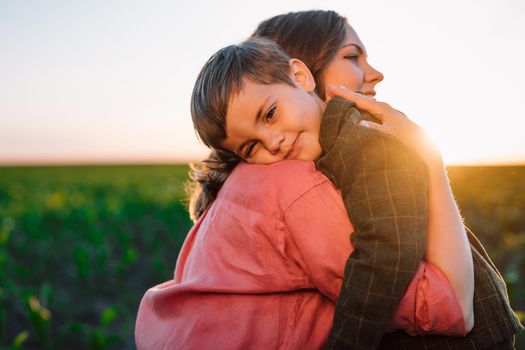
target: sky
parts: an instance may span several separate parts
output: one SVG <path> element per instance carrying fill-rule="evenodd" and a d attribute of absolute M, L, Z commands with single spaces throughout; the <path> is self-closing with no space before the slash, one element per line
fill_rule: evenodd
<path fill-rule="evenodd" d="M 199 143 L 192 126 L 189 108 L 191 91 L 200 68 L 213 53 L 224 46 L 239 42 L 248 37 L 260 21 L 284 12 L 315 9 L 334 10 L 347 17 L 366 47 L 370 63 L 386 76 L 376 88 L 377 98 L 402 111 L 427 130 L 441 149 L 447 164 L 488 164 L 525 163 L 525 112 L 523 106 L 525 99 L 525 2 L 518 0 L 489 1 L 485 0 L 442 1 L 418 0 L 381 1 L 289 0 L 241 1 L 236 0 L 218 1 L 62 1 L 0 0 L 0 165 L 24 164 L 99 163 L 170 163 L 202 160 L 209 151 Z"/>

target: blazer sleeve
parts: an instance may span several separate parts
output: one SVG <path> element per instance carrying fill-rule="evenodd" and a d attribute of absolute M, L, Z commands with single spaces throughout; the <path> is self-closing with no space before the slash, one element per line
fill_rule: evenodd
<path fill-rule="evenodd" d="M 341 98 L 334 98 L 327 105 L 321 126 L 320 139 L 324 154 L 315 164 L 342 192 L 344 203 L 356 231 L 350 236 L 355 249 L 346 262 L 344 280 L 336 308 L 333 326 L 327 348 L 375 349 L 379 342 L 397 304 L 417 270 L 426 250 L 427 208 L 428 204 L 427 193 L 428 181 L 426 168 L 423 161 L 411 150 L 394 137 L 369 128 L 358 126 L 357 122 L 363 118 L 352 103 Z"/>
<path fill-rule="evenodd" d="M 335 303 L 339 295 L 344 275 L 344 264 L 353 248 L 348 239 L 352 227 L 338 193 L 328 181 L 313 188 L 287 208 L 284 218 L 290 241 L 289 244 L 295 246 L 299 253 L 295 263 L 301 266 L 313 286 Z M 400 301 L 394 308 L 392 319 L 388 323 L 388 331 L 401 330 L 410 335 L 429 334 L 455 336 L 464 335 L 464 322 L 462 312 L 454 292 L 448 280 L 438 268 L 422 260 L 417 267 L 414 275 L 400 297 Z M 350 301 L 357 295 L 350 295 Z"/>

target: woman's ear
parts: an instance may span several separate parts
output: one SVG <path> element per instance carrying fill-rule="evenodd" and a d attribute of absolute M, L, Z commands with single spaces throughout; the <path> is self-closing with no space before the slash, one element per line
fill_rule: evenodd
<path fill-rule="evenodd" d="M 310 93 L 314 91 L 316 85 L 313 77 L 310 71 L 306 65 L 300 60 L 293 58 L 288 61 L 290 66 L 293 80 L 298 86 L 303 87 L 306 91 Z"/>

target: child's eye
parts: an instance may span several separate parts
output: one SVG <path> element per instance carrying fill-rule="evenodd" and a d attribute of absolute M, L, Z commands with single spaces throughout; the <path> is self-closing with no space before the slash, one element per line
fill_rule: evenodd
<path fill-rule="evenodd" d="M 276 111 L 276 106 L 272 106 L 267 112 L 265 116 L 266 121 L 270 121 L 274 118 Z"/>
<path fill-rule="evenodd" d="M 253 155 L 252 153 L 256 145 L 256 142 L 252 142 L 246 147 L 245 154 L 245 158 L 249 158 Z"/>

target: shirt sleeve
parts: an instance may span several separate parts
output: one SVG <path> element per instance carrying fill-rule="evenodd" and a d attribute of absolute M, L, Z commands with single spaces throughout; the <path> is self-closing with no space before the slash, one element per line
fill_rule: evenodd
<path fill-rule="evenodd" d="M 422 261 L 414 277 L 411 281 L 407 289 L 397 305 L 392 318 L 387 328 L 387 331 L 403 330 L 410 335 L 422 335 L 435 334 L 451 336 L 465 336 L 466 334 L 462 310 L 451 285 L 447 278 L 439 268 L 428 262 Z"/>
<path fill-rule="evenodd" d="M 291 243 L 298 251 L 295 263 L 299 264 L 314 288 L 336 303 L 343 282 L 345 262 L 354 249 L 350 242 L 349 237 L 354 229 L 348 218 L 340 195 L 329 181 L 314 187 L 291 204 L 285 211 L 284 221 L 290 237 Z M 423 261 L 397 305 L 387 331 L 402 330 L 411 335 L 430 334 L 456 336 L 465 335 L 463 315 L 452 287 L 442 272 L 436 267 Z"/>

